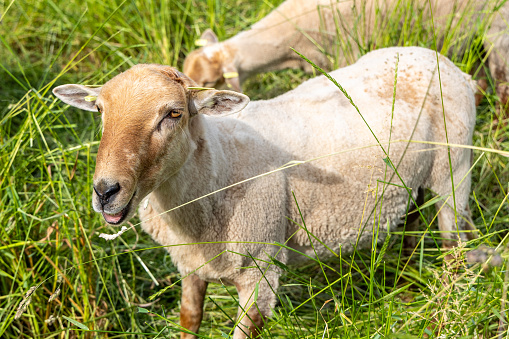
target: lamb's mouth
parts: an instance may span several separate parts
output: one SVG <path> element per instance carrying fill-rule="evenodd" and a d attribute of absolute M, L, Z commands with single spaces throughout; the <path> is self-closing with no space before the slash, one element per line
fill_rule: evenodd
<path fill-rule="evenodd" d="M 131 205 L 132 200 L 134 196 L 134 193 L 133 196 L 128 203 L 119 213 L 111 215 L 103 211 L 102 214 L 106 222 L 113 225 L 118 225 L 122 223 L 125 219 L 129 213 Z"/>

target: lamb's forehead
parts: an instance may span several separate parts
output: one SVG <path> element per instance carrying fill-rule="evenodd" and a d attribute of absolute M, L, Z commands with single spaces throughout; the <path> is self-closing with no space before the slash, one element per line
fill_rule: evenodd
<path fill-rule="evenodd" d="M 134 66 L 128 70 L 116 76 L 107 82 L 102 88 L 99 97 L 99 103 L 106 103 L 112 101 L 118 104 L 122 102 L 146 102 L 156 98 L 172 98 L 177 99 L 185 97 L 185 91 L 176 69 L 170 67 L 155 65 L 145 65 L 143 64 Z"/>
<path fill-rule="evenodd" d="M 211 67 L 220 68 L 222 58 L 220 53 L 220 49 L 215 44 L 210 46 L 205 46 L 199 49 L 192 52 L 186 59 L 184 65 L 184 71 L 186 74 L 190 73 L 199 73 L 204 71 Z"/>
<path fill-rule="evenodd" d="M 222 52 L 222 45 L 218 43 L 214 43 L 203 47 L 201 50 L 201 52 L 207 59 L 212 60 L 218 57 L 218 54 Z"/>

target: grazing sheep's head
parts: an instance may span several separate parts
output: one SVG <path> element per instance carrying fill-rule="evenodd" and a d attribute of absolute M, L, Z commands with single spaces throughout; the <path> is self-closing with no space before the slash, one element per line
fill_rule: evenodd
<path fill-rule="evenodd" d="M 202 35 L 199 40 L 204 47 L 198 49 L 190 53 L 186 58 L 184 62 L 184 73 L 196 82 L 199 86 L 212 87 L 226 89 L 231 89 L 241 93 L 239 76 L 238 72 L 233 62 L 233 57 L 234 51 L 230 51 L 227 47 L 219 43 L 216 35 L 208 28 Z"/>
<path fill-rule="evenodd" d="M 100 88 L 91 88 L 86 86 L 72 84 L 56 87 L 52 92 L 61 100 L 73 106 L 90 111 L 99 111 L 102 115 L 103 131 L 98 153 L 93 183 L 94 189 L 92 204 L 95 211 L 102 213 L 108 223 L 118 225 L 132 216 L 136 207 L 142 199 L 167 179 L 179 171 L 192 152 L 192 142 L 188 123 L 198 114 L 212 114 L 233 113 L 245 107 L 249 100 L 245 95 L 230 91 L 198 90 L 187 88 L 195 85 L 193 81 L 175 69 L 167 66 L 153 65 L 137 65 L 113 78 Z"/>

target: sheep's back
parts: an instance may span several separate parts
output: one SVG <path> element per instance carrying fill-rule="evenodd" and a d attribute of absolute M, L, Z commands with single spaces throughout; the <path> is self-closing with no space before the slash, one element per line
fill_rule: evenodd
<path fill-rule="evenodd" d="M 337 244 L 337 238 L 345 244 L 356 242 L 358 228 L 364 225 L 368 231 L 376 222 L 383 226 L 397 223 L 405 212 L 408 200 L 407 189 L 393 185 L 383 185 L 389 181 L 402 187 L 401 181 L 387 165 L 387 151 L 405 185 L 415 190 L 426 183 L 436 161 L 447 162 L 446 151 L 426 142 L 446 142 L 443 116 L 445 112 L 449 143 L 470 144 L 475 117 L 472 86 L 465 75 L 446 58 L 439 55 L 441 88 L 436 65 L 437 55 L 428 49 L 414 48 L 389 48 L 369 53 L 353 65 L 330 73 L 352 99 L 352 103 L 330 80 L 322 76 L 309 80 L 294 90 L 272 100 L 255 102 L 238 115 L 238 119 L 259 135 L 250 142 L 250 152 L 266 152 L 263 163 L 266 169 L 279 167 L 293 160 L 308 160 L 323 156 L 323 158 L 285 170 L 289 189 L 295 193 L 309 228 L 318 236 L 325 234 L 332 244 Z M 374 222 L 372 212 L 384 191 L 383 212 L 380 219 Z M 294 246 L 307 246 L 309 237 L 302 231 L 292 240 Z M 289 199 L 288 216 L 300 220 L 299 215 L 294 202 Z M 398 67 L 394 109 L 393 102 L 396 63 Z M 453 164 L 460 154 L 453 149 L 452 154 Z M 366 237 L 360 240 L 369 241 L 372 232 L 366 232 Z M 406 143 L 410 139 L 425 143 Z M 289 235 L 297 230 L 289 229 Z M 392 142 L 389 148 L 389 137 Z"/>

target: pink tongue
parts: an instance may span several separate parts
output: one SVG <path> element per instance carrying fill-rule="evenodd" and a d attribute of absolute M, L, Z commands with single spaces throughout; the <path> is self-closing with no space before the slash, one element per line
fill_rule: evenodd
<path fill-rule="evenodd" d="M 106 221 L 110 223 L 116 223 L 121 219 L 123 215 L 122 211 L 117 214 L 113 215 L 108 215 L 110 214 L 103 213 L 103 215 Z"/>

